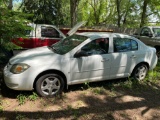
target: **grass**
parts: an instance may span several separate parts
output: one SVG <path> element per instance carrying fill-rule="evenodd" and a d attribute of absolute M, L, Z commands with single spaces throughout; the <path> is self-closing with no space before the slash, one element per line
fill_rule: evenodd
<path fill-rule="evenodd" d="M 38 96 L 34 91 L 33 94 L 29 95 L 28 98 L 30 101 L 34 101 L 38 99 Z"/>
<path fill-rule="evenodd" d="M 2 96 L 0 94 L 0 113 L 3 112 L 3 107 L 2 104 L 3 106 Z"/>
<path fill-rule="evenodd" d="M 26 103 L 26 101 L 27 97 L 25 95 L 21 94 L 20 93 L 17 97 L 19 104 L 20 105 L 22 105 Z"/>
<path fill-rule="evenodd" d="M 28 95 L 23 94 L 19 94 L 17 97 L 17 99 L 19 103 L 19 105 L 21 105 L 25 104 L 27 100 L 34 101 L 38 99 L 38 95 L 34 92 L 32 94 L 28 96 Z"/>
<path fill-rule="evenodd" d="M 25 119 L 25 115 L 17 114 L 15 119 L 17 120 L 21 120 Z"/>

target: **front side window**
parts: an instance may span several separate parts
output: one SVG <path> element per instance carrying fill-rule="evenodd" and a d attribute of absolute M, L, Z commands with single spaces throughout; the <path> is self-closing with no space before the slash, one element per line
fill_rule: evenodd
<path fill-rule="evenodd" d="M 82 46 L 82 50 L 86 52 L 88 56 L 89 55 L 102 54 L 107 54 L 108 53 L 109 43 L 109 38 L 99 38 L 101 39 L 97 39 L 92 41 L 83 47 Z"/>
<path fill-rule="evenodd" d="M 114 50 L 114 52 L 122 52 L 133 51 L 138 50 L 138 43 L 134 40 L 126 38 L 113 38 Z"/>
<path fill-rule="evenodd" d="M 42 26 L 41 29 L 41 36 L 44 37 L 50 37 L 59 38 L 60 36 L 59 32 L 54 28 L 52 27 Z"/>
<path fill-rule="evenodd" d="M 68 37 L 64 39 L 59 42 L 57 42 L 57 43 L 52 45 L 52 46 L 49 47 L 52 48 L 54 51 L 55 52 L 62 55 L 63 54 L 65 54 L 70 51 L 76 47 L 84 41 L 88 39 L 88 37 L 80 35 L 78 35 L 74 34 L 74 35 Z"/>

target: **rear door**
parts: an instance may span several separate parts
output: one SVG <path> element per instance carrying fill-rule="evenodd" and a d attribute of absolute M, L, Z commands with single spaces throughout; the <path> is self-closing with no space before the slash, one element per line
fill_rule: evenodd
<path fill-rule="evenodd" d="M 138 54 L 138 43 L 134 40 L 128 38 L 114 37 L 113 40 L 113 50 L 114 48 L 112 55 L 112 65 L 110 74 L 110 78 L 118 78 L 125 77 L 129 76 L 130 72 L 132 71 L 136 64 L 137 64 L 139 55 Z"/>

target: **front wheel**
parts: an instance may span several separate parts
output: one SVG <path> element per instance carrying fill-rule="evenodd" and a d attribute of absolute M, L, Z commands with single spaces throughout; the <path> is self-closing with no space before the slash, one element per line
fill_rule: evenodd
<path fill-rule="evenodd" d="M 144 64 L 140 64 L 137 66 L 136 67 L 134 70 L 132 75 L 134 79 L 138 80 L 139 81 L 143 80 L 146 76 L 148 71 L 148 69 L 146 65 Z"/>
<path fill-rule="evenodd" d="M 62 77 L 57 74 L 46 74 L 42 76 L 37 80 L 36 85 L 36 89 L 37 93 L 41 96 L 54 96 L 59 94 L 63 91 L 64 87 L 64 81 Z"/>

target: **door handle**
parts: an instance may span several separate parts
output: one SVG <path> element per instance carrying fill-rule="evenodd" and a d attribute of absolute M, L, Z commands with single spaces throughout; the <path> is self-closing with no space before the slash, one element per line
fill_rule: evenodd
<path fill-rule="evenodd" d="M 109 61 L 111 59 L 104 58 L 100 61 L 102 62 Z"/>
<path fill-rule="evenodd" d="M 129 58 L 138 58 L 134 55 L 133 55 Z"/>

